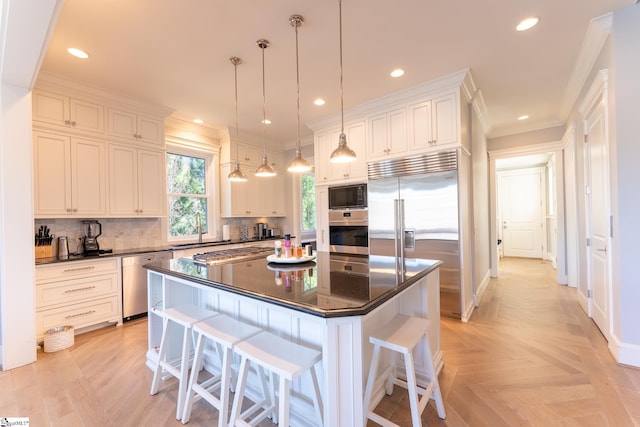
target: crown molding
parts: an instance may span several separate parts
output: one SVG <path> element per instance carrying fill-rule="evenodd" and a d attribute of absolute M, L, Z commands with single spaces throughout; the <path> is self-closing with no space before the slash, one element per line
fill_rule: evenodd
<path fill-rule="evenodd" d="M 593 68 L 612 29 L 613 13 L 607 13 L 591 20 L 581 47 L 562 100 L 560 109 L 561 115 L 566 120 L 577 100 L 581 91 L 584 87 L 585 83 Z"/>

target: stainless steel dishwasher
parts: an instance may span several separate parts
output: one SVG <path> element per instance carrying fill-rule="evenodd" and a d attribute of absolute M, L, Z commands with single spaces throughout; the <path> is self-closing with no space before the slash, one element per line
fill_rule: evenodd
<path fill-rule="evenodd" d="M 122 287 L 123 321 L 127 321 L 145 316 L 148 310 L 147 291 L 147 270 L 142 266 L 149 263 L 172 259 L 172 251 L 160 251 L 158 252 L 149 252 L 134 256 L 122 257 Z"/>

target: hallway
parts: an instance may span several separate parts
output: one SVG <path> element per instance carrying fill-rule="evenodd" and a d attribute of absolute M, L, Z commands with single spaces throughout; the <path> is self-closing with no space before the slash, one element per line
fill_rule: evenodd
<path fill-rule="evenodd" d="M 427 425 L 471 426 L 640 426 L 640 369 L 618 366 L 607 349 L 607 343 L 595 325 L 577 305 L 575 289 L 557 285 L 555 281 L 555 271 L 548 262 L 535 259 L 502 258 L 499 278 L 492 280 L 478 308 L 466 325 L 444 317 L 442 324 L 442 343 L 445 365 L 440 377 L 447 413 L 447 420 L 443 422 L 437 418 L 434 407 L 430 404 L 423 417 Z"/>
<path fill-rule="evenodd" d="M 511 427 L 516 426 L 640 426 L 640 369 L 619 367 L 607 350 L 605 341 L 591 320 L 586 317 L 576 303 L 574 289 L 555 285 L 555 272 L 549 263 L 538 260 L 509 258 L 501 260 L 501 276 L 491 281 L 480 306 L 467 324 L 451 318 L 442 318 L 442 344 L 445 365 L 440 378 L 447 414 L 446 421 L 438 420 L 433 403 L 428 404 L 423 415 L 424 425 L 435 426 Z M 167 382 L 156 396 L 149 396 L 151 373 L 144 364 L 143 356 L 147 346 L 147 321 L 142 319 L 118 328 L 112 327 L 77 336 L 71 348 L 53 353 L 39 353 L 37 363 L 0 373 L 0 417 L 13 416 L 29 417 L 32 426 L 182 426 L 175 418 L 176 387 Z M 407 394 L 399 390 L 381 401 L 377 411 L 404 427 L 410 425 Z M 215 411 L 200 402 L 195 405 L 189 426 L 209 426 Z M 273 426 L 266 420 L 260 426 Z"/>

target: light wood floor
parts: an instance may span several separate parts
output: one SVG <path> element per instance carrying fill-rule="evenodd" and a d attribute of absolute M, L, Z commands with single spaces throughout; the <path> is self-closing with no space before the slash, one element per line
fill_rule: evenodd
<path fill-rule="evenodd" d="M 640 369 L 617 366 L 607 349 L 607 343 L 594 325 L 577 306 L 575 290 L 554 284 L 555 273 L 548 263 L 537 260 L 504 259 L 501 263 L 501 277 L 492 280 L 479 307 L 468 324 L 448 318 L 442 318 L 442 343 L 445 365 L 440 378 L 447 414 L 446 421 L 438 420 L 433 403 L 428 404 L 423 416 L 425 426 L 640 426 Z M 77 336 L 73 347 L 54 353 L 38 352 L 38 363 L 0 373 L 0 417 L 13 416 L 29 417 L 32 426 L 180 426 L 175 419 L 176 386 L 167 381 L 156 396 L 149 396 L 151 374 L 144 364 L 144 353 L 147 345 L 146 320 L 138 320 L 119 328 L 111 327 Z M 378 405 L 378 412 L 388 415 L 401 426 L 409 426 L 408 399 L 401 388 Z M 217 413 L 202 402 L 196 402 L 189 426 L 210 426 Z"/>

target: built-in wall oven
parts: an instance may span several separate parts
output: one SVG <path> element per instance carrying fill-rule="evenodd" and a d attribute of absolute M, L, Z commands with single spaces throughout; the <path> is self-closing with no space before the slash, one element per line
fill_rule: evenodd
<path fill-rule="evenodd" d="M 369 255 L 368 222 L 368 211 L 365 209 L 347 209 L 335 210 L 329 210 L 329 250 L 333 253 L 337 253 Z"/>

